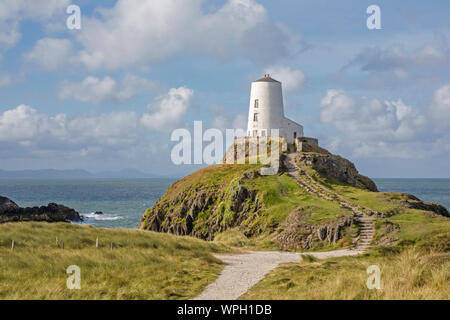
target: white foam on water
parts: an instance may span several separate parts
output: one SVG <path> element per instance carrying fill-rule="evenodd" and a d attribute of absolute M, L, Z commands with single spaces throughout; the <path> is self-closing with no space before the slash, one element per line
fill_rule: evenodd
<path fill-rule="evenodd" d="M 82 214 L 82 217 L 85 219 L 84 222 L 87 222 L 91 220 L 100 221 L 111 221 L 120 220 L 124 218 L 122 216 L 107 214 L 95 214 L 93 211 L 92 213 L 84 214 Z"/>

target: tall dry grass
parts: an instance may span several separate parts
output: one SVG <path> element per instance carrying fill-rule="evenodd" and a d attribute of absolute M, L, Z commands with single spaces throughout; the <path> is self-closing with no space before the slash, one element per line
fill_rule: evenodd
<path fill-rule="evenodd" d="M 375 252 L 361 256 L 331 259 L 320 261 L 308 260 L 298 264 L 290 264 L 281 266 L 274 270 L 263 280 L 243 295 L 242 299 L 385 299 L 397 300 L 416 299 L 450 299 L 450 253 L 426 251 L 416 248 L 409 248 L 399 253 L 385 253 Z M 367 289 L 366 282 L 369 275 L 366 271 L 371 264 L 379 266 L 381 273 L 381 289 Z"/>
<path fill-rule="evenodd" d="M 68 224 L 24 223 L 0 224 L 0 299 L 188 299 L 200 293 L 204 287 L 215 279 L 223 266 L 212 254 L 228 250 L 223 246 L 191 238 L 136 230 L 104 229 Z M 81 270 L 81 290 L 69 290 L 65 284 L 69 275 L 65 272 L 70 265 L 78 265 Z M 11 240 L 15 240 L 15 249 L 11 252 Z M 99 237 L 100 247 L 96 249 L 95 242 Z M 114 242 L 114 250 L 110 249 L 110 242 Z M 59 240 L 59 245 L 56 244 L 56 236 Z M 64 249 L 61 248 L 64 240 Z"/>

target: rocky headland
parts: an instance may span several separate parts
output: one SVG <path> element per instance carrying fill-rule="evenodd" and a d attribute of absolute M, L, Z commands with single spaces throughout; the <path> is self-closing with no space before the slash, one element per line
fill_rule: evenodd
<path fill-rule="evenodd" d="M 281 153 L 282 170 L 276 176 L 260 176 L 259 171 L 260 165 L 230 165 L 224 164 L 204 168 L 186 177 L 172 185 L 163 197 L 144 213 L 139 228 L 153 231 L 192 236 L 207 240 L 212 240 L 232 230 L 238 230 L 244 243 L 247 239 L 264 239 L 264 244 L 278 248 L 307 250 L 329 247 L 354 247 L 362 250 L 372 245 L 394 244 L 399 242 L 400 224 L 388 219 L 394 216 L 423 214 L 432 217 L 450 217 L 447 209 L 439 204 L 424 202 L 409 194 L 378 192 L 376 185 L 371 179 L 359 173 L 352 162 L 316 146 L 304 142 L 299 150 Z"/>

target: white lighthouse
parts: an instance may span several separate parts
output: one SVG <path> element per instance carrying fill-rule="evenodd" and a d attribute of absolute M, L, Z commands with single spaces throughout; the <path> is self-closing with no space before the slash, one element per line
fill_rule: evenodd
<path fill-rule="evenodd" d="M 285 117 L 284 112 L 282 90 L 282 83 L 270 77 L 267 73 L 263 78 L 252 82 L 251 89 L 249 111 L 247 135 L 255 137 L 270 136 L 271 129 L 279 129 L 279 135 L 287 140 L 288 143 L 293 143 L 297 137 L 303 137 L 303 126 Z"/>

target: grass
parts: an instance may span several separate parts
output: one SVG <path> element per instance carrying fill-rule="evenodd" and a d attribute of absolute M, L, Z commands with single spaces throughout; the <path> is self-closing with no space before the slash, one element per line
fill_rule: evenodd
<path fill-rule="evenodd" d="M 194 297 L 200 293 L 206 285 L 214 280 L 223 267 L 222 263 L 211 255 L 231 250 L 223 245 L 204 241 L 188 237 L 178 237 L 167 234 L 160 234 L 146 231 L 119 229 L 105 229 L 62 223 L 53 224 L 29 223 L 9 223 L 0 225 L 0 299 L 186 299 Z M 81 267 L 81 290 L 67 290 L 66 281 L 69 276 L 65 271 L 71 264 Z M 15 239 L 15 250 L 11 252 L 11 239 Z M 95 241 L 98 236 L 101 246 L 96 250 Z M 56 246 L 56 237 L 60 238 L 60 245 Z M 114 242 L 114 249 L 110 250 L 110 242 Z M 60 246 L 64 240 L 64 251 Z"/>
<path fill-rule="evenodd" d="M 290 299 L 294 300 L 311 299 L 400 299 L 441 299 L 448 300 L 450 296 L 449 284 L 450 280 L 450 252 L 430 251 L 424 251 L 414 246 L 400 252 L 390 249 L 379 249 L 361 256 L 337 258 L 324 260 L 306 259 L 299 263 L 282 265 L 276 268 L 240 298 L 243 299 L 274 299 L 279 300 Z M 377 265 L 380 269 L 381 290 L 367 289 L 366 282 L 368 278 L 367 268 L 372 265 Z"/>
<path fill-rule="evenodd" d="M 249 188 L 257 190 L 263 197 L 264 207 L 261 214 L 266 225 L 275 225 L 284 221 L 289 213 L 299 207 L 308 208 L 309 214 L 306 221 L 315 224 L 335 219 L 338 215 L 347 213 L 347 211 L 340 207 L 338 203 L 328 201 L 308 193 L 293 179 L 285 174 L 279 175 L 259 177 L 253 180 L 249 180 L 246 184 Z"/>
<path fill-rule="evenodd" d="M 399 226 L 400 229 L 396 235 L 399 239 L 398 246 L 412 245 L 429 249 L 450 251 L 450 218 L 432 216 L 430 212 L 412 209 L 408 209 L 401 213 L 384 220 L 389 221 Z"/>
<path fill-rule="evenodd" d="M 352 202 L 365 206 L 377 211 L 387 213 L 398 213 L 398 208 L 402 206 L 401 202 L 407 199 L 407 195 L 401 193 L 379 192 L 373 192 L 368 190 L 356 188 L 349 185 L 328 177 L 324 177 L 320 175 L 314 170 L 311 168 L 304 167 L 303 169 L 307 171 L 313 178 L 331 190 L 336 192 Z"/>
<path fill-rule="evenodd" d="M 319 260 L 310 255 L 305 255 L 301 263 L 281 265 L 268 274 L 265 278 L 243 295 L 240 299 L 446 299 L 450 299 L 450 219 L 435 215 L 431 212 L 407 208 L 401 203 L 407 199 L 407 194 L 396 193 L 372 192 L 355 188 L 339 182 L 319 176 L 314 170 L 309 170 L 309 174 L 329 188 L 342 195 L 351 201 L 391 215 L 386 218 L 377 218 L 375 222 L 376 231 L 375 241 L 387 235 L 395 236 L 397 240 L 393 245 L 386 247 L 375 247 L 362 256 L 347 257 Z M 368 275 L 367 268 L 372 265 L 380 266 L 381 273 L 381 290 L 369 290 L 366 285 Z M 386 232 L 386 225 L 396 226 L 393 233 Z M 351 228 L 347 232 L 354 233 Z"/>
<path fill-rule="evenodd" d="M 349 211 L 344 209 L 336 202 L 330 202 L 314 195 L 308 193 L 293 179 L 285 174 L 281 174 L 269 176 L 257 176 L 251 179 L 243 179 L 244 173 L 259 169 L 261 165 L 241 164 L 243 165 L 216 165 L 201 169 L 173 184 L 159 201 L 156 206 L 160 205 L 170 215 L 174 212 L 172 219 L 163 222 L 162 226 L 167 227 L 166 223 L 179 224 L 184 224 L 183 216 L 178 216 L 183 200 L 193 198 L 203 192 L 213 195 L 213 203 L 206 209 L 198 213 L 193 223 L 193 233 L 198 237 L 208 238 L 212 223 L 217 223 L 221 233 L 225 233 L 221 238 L 222 243 L 232 243 L 236 240 L 229 230 L 238 228 L 242 233 L 251 234 L 251 239 L 245 239 L 243 234 L 239 236 L 241 240 L 237 241 L 241 246 L 256 249 L 276 249 L 278 245 L 271 240 L 275 231 L 286 219 L 289 214 L 298 208 L 302 208 L 305 215 L 305 223 L 318 224 L 330 222 L 343 215 L 348 215 Z M 231 208 L 232 197 L 240 186 L 256 191 L 258 202 L 247 199 L 246 203 L 248 209 L 246 219 L 239 221 L 239 225 L 235 224 L 236 214 Z M 148 227 L 152 212 L 151 208 L 146 211 L 143 226 Z M 257 203 L 262 207 L 255 209 Z M 231 236 L 229 240 L 224 239 Z"/>
<path fill-rule="evenodd" d="M 252 237 L 245 237 L 243 230 L 238 227 L 226 230 L 216 235 L 215 241 L 226 245 L 255 250 L 266 250 L 279 249 L 277 244 L 272 240 L 273 234 L 279 225 L 283 223 L 291 212 L 298 208 L 303 208 L 303 213 L 306 216 L 305 223 L 314 224 L 326 223 L 333 220 L 342 215 L 349 214 L 348 211 L 340 207 L 338 203 L 328 201 L 308 193 L 302 188 L 298 184 L 295 180 L 283 173 L 282 175 L 262 176 L 249 180 L 245 180 L 244 185 L 251 190 L 256 190 L 264 205 L 256 217 L 250 216 L 249 228 L 259 231 L 254 233 Z M 319 249 L 324 250 L 330 250 L 334 248 L 332 244 L 324 245 Z"/>
<path fill-rule="evenodd" d="M 210 166 L 199 170 L 191 174 L 176 182 L 170 187 L 162 198 L 162 199 L 171 200 L 175 199 L 178 195 L 186 191 L 186 190 L 198 188 L 199 189 L 211 189 L 216 190 L 228 185 L 233 180 L 242 176 L 246 171 L 255 170 L 261 167 L 261 165 L 244 164 L 240 165 L 233 165 L 221 164 L 219 165 Z"/>

